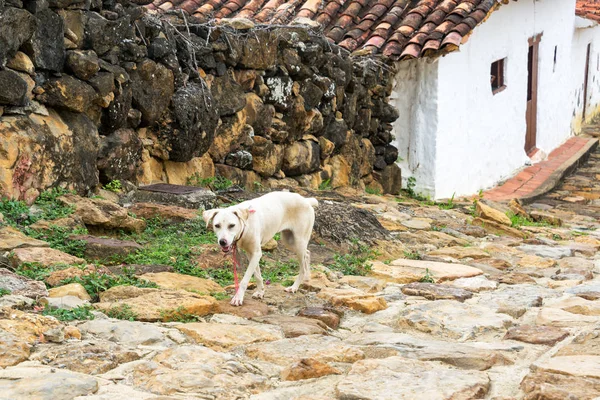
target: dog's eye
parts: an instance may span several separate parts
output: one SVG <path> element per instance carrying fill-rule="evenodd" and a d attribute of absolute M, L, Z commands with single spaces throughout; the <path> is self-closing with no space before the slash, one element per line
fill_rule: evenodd
<path fill-rule="evenodd" d="M 220 224 L 216 224 L 215 227 L 215 228 L 219 228 L 222 226 Z"/>
<path fill-rule="evenodd" d="M 235 224 L 230 224 L 228 227 L 229 229 L 233 229 L 235 226 Z"/>

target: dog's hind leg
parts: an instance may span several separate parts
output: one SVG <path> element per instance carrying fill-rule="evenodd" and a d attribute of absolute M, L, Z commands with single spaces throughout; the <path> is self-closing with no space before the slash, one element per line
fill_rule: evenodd
<path fill-rule="evenodd" d="M 252 296 L 252 298 L 262 299 L 264 297 L 265 289 L 262 276 L 261 274 L 260 265 L 257 265 L 255 271 L 254 270 L 254 275 L 256 282 L 257 287 Z"/>
<path fill-rule="evenodd" d="M 299 260 L 299 273 L 293 285 L 285 289 L 285 291 L 295 293 L 299 288 L 302 283 L 310 279 L 310 253 L 307 248 L 308 242 L 304 241 L 300 241 L 296 239 L 294 248 Z"/>

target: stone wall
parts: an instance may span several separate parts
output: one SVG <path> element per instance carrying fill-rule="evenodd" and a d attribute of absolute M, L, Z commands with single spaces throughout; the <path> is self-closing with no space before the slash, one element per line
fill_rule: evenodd
<path fill-rule="evenodd" d="M 366 185 L 389 192 L 399 190 L 400 172 L 396 166 L 397 152 L 391 143 L 391 124 L 399 115 L 386 100 L 391 90 L 391 72 L 381 64 L 369 59 L 352 59 L 306 26 L 284 27 L 253 26 L 247 21 L 236 20 L 221 26 L 196 24 L 193 19 L 178 14 L 158 16 L 150 14 L 142 7 L 112 0 L 0 0 L 0 189 L 5 196 L 32 199 L 44 188 L 59 185 L 85 192 L 117 178 L 143 185 L 159 181 L 184 184 L 220 174 L 249 189 L 258 187 L 307 186 L 315 188 L 326 181 L 333 187 Z"/>

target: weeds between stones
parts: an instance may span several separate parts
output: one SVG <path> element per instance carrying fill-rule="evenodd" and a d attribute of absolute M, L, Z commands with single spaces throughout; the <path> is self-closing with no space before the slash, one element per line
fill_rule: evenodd
<path fill-rule="evenodd" d="M 56 309 L 52 308 L 47 305 L 42 312 L 42 315 L 48 316 L 52 316 L 56 318 L 61 321 L 88 320 L 93 320 L 94 316 L 91 311 L 92 311 L 92 306 L 80 306 L 70 309 Z"/>
<path fill-rule="evenodd" d="M 118 319 L 131 321 L 135 321 L 138 315 L 133 311 L 129 305 L 125 304 L 121 304 L 121 305 L 113 307 L 106 311 L 105 314 L 109 317 Z"/>
<path fill-rule="evenodd" d="M 11 291 L 3 288 L 0 288 L 0 297 L 7 295 L 10 295 L 11 293 Z"/>
<path fill-rule="evenodd" d="M 0 212 L 4 216 L 5 222 L 14 227 L 26 227 L 40 220 L 53 220 L 66 217 L 70 215 L 74 212 L 74 207 L 64 204 L 57 199 L 66 194 L 74 193 L 74 192 L 59 188 L 54 188 L 40 194 L 34 203 L 32 207 L 28 207 L 25 201 L 4 199 L 0 200 Z"/>
<path fill-rule="evenodd" d="M 188 323 L 201 321 L 201 318 L 191 313 L 187 312 L 183 306 L 181 306 L 176 309 L 166 310 L 160 310 L 160 317 L 163 322 L 179 322 Z"/>

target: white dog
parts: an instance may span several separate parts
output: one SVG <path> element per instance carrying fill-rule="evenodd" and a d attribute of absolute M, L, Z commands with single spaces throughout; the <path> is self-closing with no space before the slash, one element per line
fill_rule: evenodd
<path fill-rule="evenodd" d="M 223 209 L 212 209 L 203 212 L 203 217 L 208 227 L 212 221 L 213 229 L 223 252 L 228 253 L 236 246 L 247 253 L 249 260 L 249 265 L 236 293 L 232 299 L 231 304 L 237 306 L 242 305 L 245 292 L 253 273 L 256 280 L 257 288 L 253 295 L 254 298 L 262 298 L 264 294 L 264 287 L 259 265 L 259 261 L 262 255 L 261 247 L 274 237 L 276 233 L 281 232 L 282 241 L 295 252 L 299 259 L 299 274 L 293 285 L 285 290 L 292 293 L 297 291 L 301 283 L 310 278 L 310 253 L 307 248 L 311 235 L 315 218 L 314 208 L 319 204 L 315 198 L 305 198 L 298 194 L 287 192 L 272 192 L 258 198 L 251 200 Z"/>

